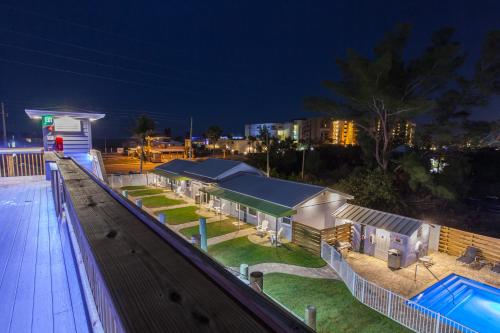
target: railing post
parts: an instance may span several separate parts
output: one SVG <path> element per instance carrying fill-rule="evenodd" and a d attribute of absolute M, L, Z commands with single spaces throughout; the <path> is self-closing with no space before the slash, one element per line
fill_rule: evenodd
<path fill-rule="evenodd" d="M 127 190 L 123 190 L 122 193 L 123 197 L 128 198 L 128 191 Z"/>
<path fill-rule="evenodd" d="M 361 302 L 364 303 L 365 299 L 365 290 L 366 280 L 362 279 L 362 287 Z"/>
<path fill-rule="evenodd" d="M 142 208 L 142 199 L 136 199 L 135 202 L 137 206 L 137 207 Z"/>
<path fill-rule="evenodd" d="M 207 252 L 208 248 L 207 243 L 207 233 L 206 218 L 199 218 L 199 230 L 201 238 L 200 243 L 200 245 L 201 249 L 205 252 Z"/>
<path fill-rule="evenodd" d="M 249 265 L 247 264 L 241 264 L 240 267 L 240 278 L 244 279 L 248 281 L 249 279 Z"/>
<path fill-rule="evenodd" d="M 440 333 L 440 320 L 441 322 L 440 318 L 442 316 L 438 313 L 436 313 L 436 320 L 434 333 Z"/>
<path fill-rule="evenodd" d="M 387 317 L 391 318 L 391 314 L 392 306 L 391 308 L 392 298 L 392 292 L 388 291 L 387 290 L 388 294 L 388 300 L 387 313 Z"/>

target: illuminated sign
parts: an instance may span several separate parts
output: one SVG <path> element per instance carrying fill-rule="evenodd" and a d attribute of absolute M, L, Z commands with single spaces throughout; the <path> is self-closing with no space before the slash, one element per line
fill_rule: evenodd
<path fill-rule="evenodd" d="M 63 116 L 65 117 L 59 117 L 54 119 L 55 131 L 60 132 L 81 132 L 81 121 L 77 119 L 67 116 Z"/>
<path fill-rule="evenodd" d="M 42 126 L 48 126 L 53 125 L 54 119 L 52 115 L 43 115 L 42 118 Z"/>

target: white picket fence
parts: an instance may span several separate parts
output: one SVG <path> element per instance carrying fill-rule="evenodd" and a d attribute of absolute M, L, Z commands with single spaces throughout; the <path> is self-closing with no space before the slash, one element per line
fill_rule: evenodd
<path fill-rule="evenodd" d="M 460 333 L 458 332 L 470 333 L 477 332 L 436 312 L 424 307 L 405 298 L 395 293 L 381 287 L 365 279 L 356 273 L 345 260 L 343 260 L 342 255 L 332 246 L 325 242 L 322 242 L 321 251 L 321 256 L 337 273 L 344 282 L 354 297 L 364 304 L 399 323 L 404 326 L 416 332 L 423 333 Z"/>

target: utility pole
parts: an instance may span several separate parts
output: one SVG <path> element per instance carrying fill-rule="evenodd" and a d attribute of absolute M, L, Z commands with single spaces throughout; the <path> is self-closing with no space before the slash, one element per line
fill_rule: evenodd
<path fill-rule="evenodd" d="M 269 131 L 266 131 L 266 143 L 267 161 L 267 177 L 271 176 L 270 175 L 270 170 L 269 155 L 270 151 L 269 142 Z"/>
<path fill-rule="evenodd" d="M 192 137 L 193 123 L 193 119 L 194 118 L 190 117 L 190 128 L 189 141 L 190 139 L 189 144 L 190 144 L 189 149 L 189 159 L 192 159 Z"/>
<path fill-rule="evenodd" d="M 304 146 L 303 151 L 302 162 L 301 177 L 302 181 L 304 179 L 304 175 L 305 161 L 306 148 Z"/>
<path fill-rule="evenodd" d="M 4 104 L 5 103 L 1 102 L 2 119 L 3 129 L 3 136 L 4 146 L 7 147 L 7 139 L 6 124 L 5 113 Z"/>

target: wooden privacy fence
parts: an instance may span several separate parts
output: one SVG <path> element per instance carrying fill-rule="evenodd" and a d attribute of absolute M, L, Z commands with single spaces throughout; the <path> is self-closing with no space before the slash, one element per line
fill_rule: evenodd
<path fill-rule="evenodd" d="M 18 149 L 12 148 L 14 149 L 0 149 L 0 177 L 30 176 L 39 175 L 45 175 L 45 168 L 43 148 L 24 149 L 22 148 Z"/>
<path fill-rule="evenodd" d="M 500 239 L 480 235 L 456 229 L 443 226 L 440 230 L 439 245 L 439 251 L 455 256 L 461 256 L 465 251 L 468 246 L 473 246 L 479 250 L 479 258 L 494 262 L 500 262 Z"/>
<path fill-rule="evenodd" d="M 350 242 L 352 238 L 351 224 L 346 224 L 326 229 L 320 230 L 310 226 L 308 226 L 298 222 L 292 222 L 292 242 L 319 256 L 321 253 L 321 244 L 322 240 L 330 244 L 332 244 L 338 241 L 343 241 Z"/>

